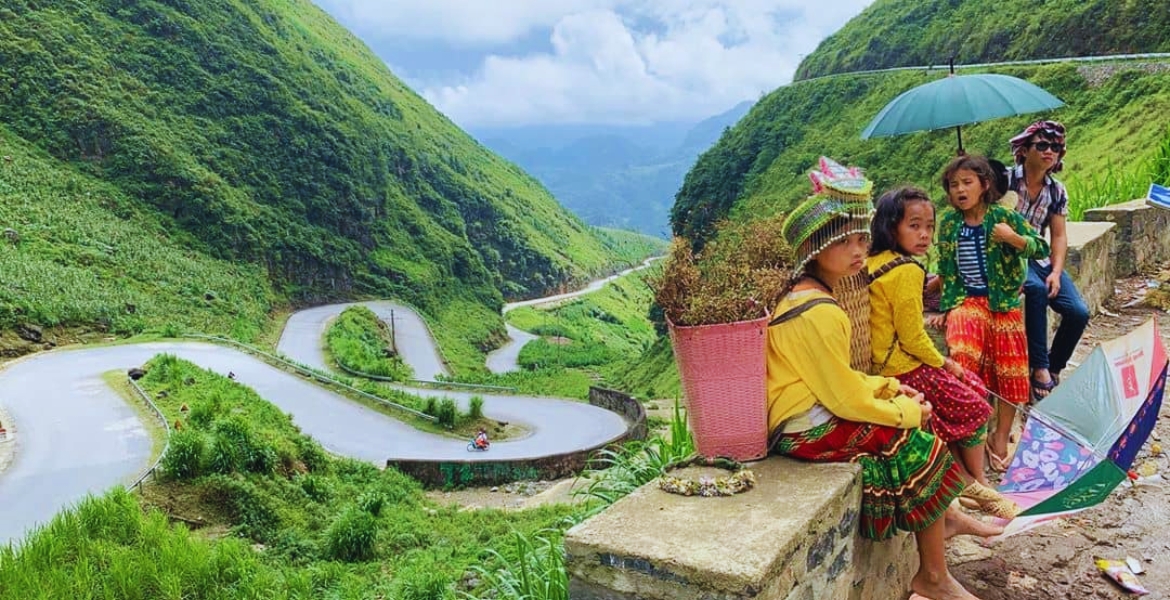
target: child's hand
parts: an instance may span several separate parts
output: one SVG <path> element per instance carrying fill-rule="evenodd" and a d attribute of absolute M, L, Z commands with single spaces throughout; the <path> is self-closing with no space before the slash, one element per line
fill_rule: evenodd
<path fill-rule="evenodd" d="M 924 289 L 925 293 L 937 293 L 941 290 L 942 284 L 942 279 L 937 275 L 932 275 L 927 278 Z"/>
<path fill-rule="evenodd" d="M 917 390 L 909 386 L 903 384 L 899 386 L 899 393 L 905 396 L 914 397 L 921 394 Z"/>
<path fill-rule="evenodd" d="M 1006 244 L 1018 249 L 1023 248 L 1026 244 L 1026 240 L 1021 236 L 1007 223 L 996 223 L 991 232 L 991 241 Z"/>
<path fill-rule="evenodd" d="M 965 380 L 966 373 L 965 369 L 955 361 L 946 357 L 943 367 L 946 371 L 961 381 Z"/>
<path fill-rule="evenodd" d="M 921 415 L 921 423 L 925 424 L 932 418 L 933 410 L 931 403 L 924 400 L 923 394 L 919 394 L 914 398 L 920 403 Z"/>
<path fill-rule="evenodd" d="M 933 314 L 925 318 L 925 324 L 930 327 L 936 329 L 944 329 L 946 325 L 947 313 L 943 312 L 944 313 Z"/>

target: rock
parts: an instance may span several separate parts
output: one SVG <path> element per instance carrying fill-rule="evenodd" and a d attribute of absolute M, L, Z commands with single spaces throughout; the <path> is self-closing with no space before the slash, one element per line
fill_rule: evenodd
<path fill-rule="evenodd" d="M 18 232 L 14 229 L 10 228 L 6 228 L 2 231 L 4 236 L 12 245 L 18 244 L 20 240 L 20 236 Z"/>
<path fill-rule="evenodd" d="M 36 343 L 41 343 L 43 340 L 43 329 L 37 325 L 29 323 L 23 323 L 16 327 L 16 333 L 22 339 Z"/>
<path fill-rule="evenodd" d="M 497 492 L 499 491 L 499 487 L 498 486 L 494 486 L 489 490 L 492 492 Z"/>
<path fill-rule="evenodd" d="M 134 380 L 138 380 L 145 376 L 145 372 L 142 368 L 136 367 L 128 370 L 127 375 L 130 379 Z"/>

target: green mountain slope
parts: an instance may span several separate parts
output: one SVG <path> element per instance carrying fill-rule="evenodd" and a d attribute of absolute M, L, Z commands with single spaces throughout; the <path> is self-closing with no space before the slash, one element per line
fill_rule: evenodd
<path fill-rule="evenodd" d="M 51 329 L 75 327 L 124 335 L 151 329 L 176 331 L 187 330 L 223 333 L 251 341 L 264 322 L 274 297 L 263 269 L 257 265 L 229 262 L 190 248 L 197 245 L 166 216 L 159 215 L 111 185 L 81 173 L 44 154 L 0 127 L 0 269 L 0 330 L 23 328 L 26 338 L 35 339 L 26 323 L 42 328 L 41 336 L 46 341 L 72 335 Z M 33 349 L 10 335 L 0 336 L 0 356 L 19 354 Z"/>
<path fill-rule="evenodd" d="M 396 79 L 368 49 L 307 0 L 210 0 L 198 3 L 55 0 L 14 0 L 0 8 L 0 119 L 12 132 L 83 173 L 105 181 L 169 221 L 193 251 L 264 269 L 282 294 L 299 303 L 363 294 L 402 297 L 428 310 L 456 295 L 494 306 L 506 297 L 531 296 L 569 281 L 580 281 L 613 267 L 611 251 L 581 221 L 563 210 L 535 180 L 481 147 Z"/>
<path fill-rule="evenodd" d="M 977 63 L 1131 53 L 1170 52 L 1170 12 L 1163 0 L 1039 0 L 1031 2 L 993 2 L 982 0 L 877 0 L 840 30 L 824 40 L 798 67 L 796 80 L 831 74 L 892 67 L 946 64 L 951 56 L 959 63 Z"/>

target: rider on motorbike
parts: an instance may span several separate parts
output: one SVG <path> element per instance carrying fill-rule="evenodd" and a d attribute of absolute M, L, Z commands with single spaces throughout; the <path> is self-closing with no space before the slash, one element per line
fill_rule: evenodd
<path fill-rule="evenodd" d="M 490 444 L 487 433 L 485 429 L 481 427 L 478 431 L 474 439 L 474 443 L 477 448 L 483 450 L 487 449 Z"/>

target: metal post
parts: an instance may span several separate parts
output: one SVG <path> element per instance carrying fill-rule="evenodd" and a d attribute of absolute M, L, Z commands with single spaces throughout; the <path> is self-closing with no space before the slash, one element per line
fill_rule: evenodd
<path fill-rule="evenodd" d="M 394 311 L 392 308 L 390 312 L 391 345 L 395 355 L 398 355 L 397 344 L 395 330 L 395 318 Z"/>

